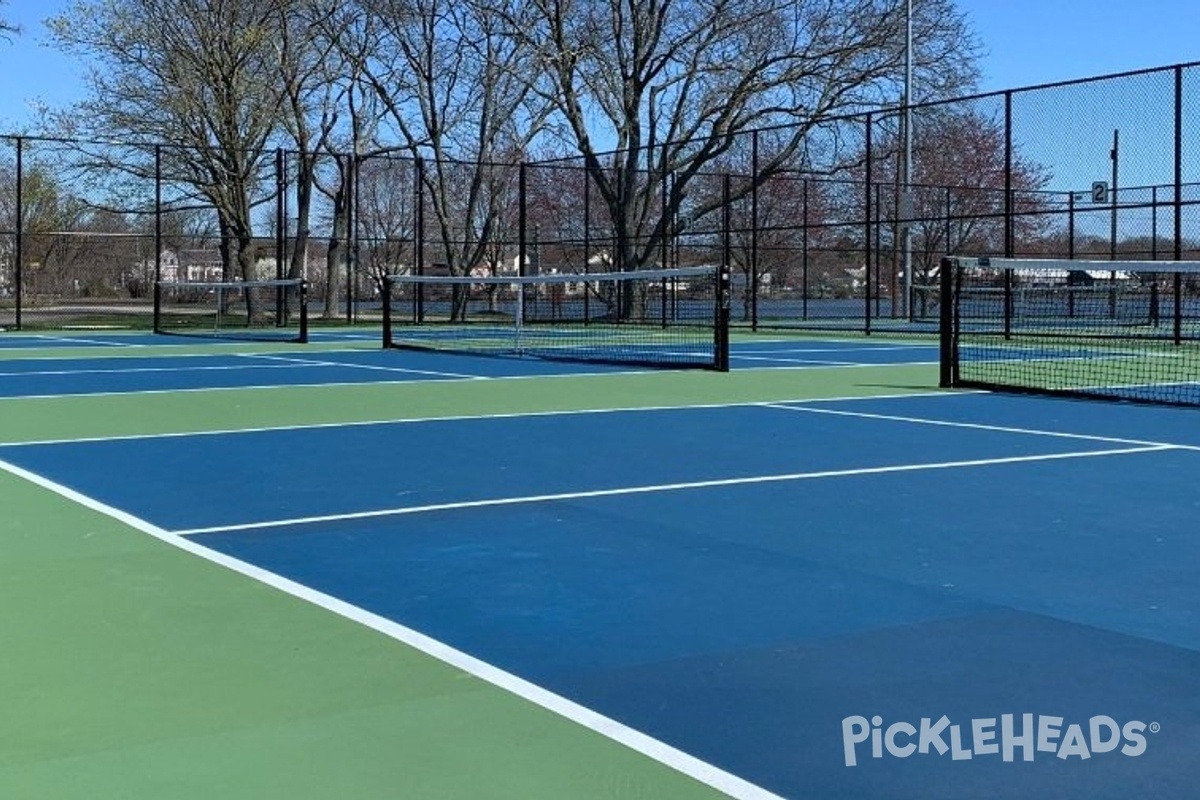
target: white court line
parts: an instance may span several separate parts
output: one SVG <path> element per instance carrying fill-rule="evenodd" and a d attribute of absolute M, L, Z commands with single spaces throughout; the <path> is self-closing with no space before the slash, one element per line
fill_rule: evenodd
<path fill-rule="evenodd" d="M 650 485 L 456 502 L 264 521 L 260 522 L 176 530 L 175 535 L 185 536 L 278 528 L 312 524 L 409 515 L 442 511 L 554 502 L 559 501 L 670 492 L 675 491 L 844 477 L 912 472 L 1133 454 L 1178 449 L 1171 445 L 1150 445 L 1114 449 L 913 464 L 793 473 L 735 478 L 728 478 Z"/>
<path fill-rule="evenodd" d="M 236 365 L 209 365 L 161 367 L 92 368 L 76 369 L 18 371 L 0 371 L 0 377 L 12 377 L 17 378 L 29 376 L 45 377 L 50 376 L 93 375 L 117 375 L 130 374 L 241 371 L 259 369 L 293 369 L 302 365 L 292 364 L 238 364 Z"/>
<path fill-rule="evenodd" d="M 811 353 L 847 353 L 864 352 L 871 353 L 883 351 L 918 350 L 937 350 L 938 345 L 934 343 L 922 345 L 887 345 L 871 347 L 858 347 L 836 348 L 803 347 L 755 350 L 744 350 L 738 349 L 736 343 L 731 346 L 731 355 L 759 355 L 768 356 L 772 354 Z"/>
<path fill-rule="evenodd" d="M 0 402 L 13 401 L 47 400 L 89 397 L 172 395 L 189 393 L 292 390 L 297 389 L 398 386 L 410 386 L 420 383 L 443 383 L 476 382 L 482 379 L 478 376 L 465 377 L 432 377 L 425 381 L 402 380 L 329 381 L 308 383 L 251 384 L 228 386 L 210 386 L 108 391 L 7 395 L 0 395 Z M 495 376 L 482 378 L 490 382 L 503 381 L 551 380 L 618 375 L 662 374 L 664 370 L 631 370 L 616 372 L 583 372 Z M 767 369 L 789 369 L 788 367 L 766 368 Z"/>
<path fill-rule="evenodd" d="M 7 400 L 47 400 L 78 397 L 95 397 L 167 394 L 176 394 L 188 392 L 208 392 L 254 390 L 272 390 L 322 387 L 326 388 L 395 385 L 408 385 L 413 382 L 400 380 L 360 382 L 346 381 L 310 383 L 271 384 L 132 390 L 110 390 L 104 391 L 0 396 L 0 402 Z M 566 379 L 602 376 L 626 376 L 648 374 L 669 374 L 685 371 L 681 369 L 639 369 L 596 372 L 569 372 L 559 373 L 485 376 L 445 373 L 445 378 L 434 372 L 426 373 L 434 377 L 427 383 L 436 382 L 443 383 L 485 380 L 495 382 Z M 892 363 L 800 364 L 792 365 L 777 359 L 766 359 L 777 361 L 774 366 L 748 366 L 736 371 L 741 372 L 753 371 L 757 372 L 818 369 L 863 369 L 926 366 L 937 362 L 923 361 Z M 250 353 L 233 353 L 228 355 L 251 357 L 263 355 Z M 424 374 L 419 370 L 406 370 L 396 369 L 395 372 L 408 372 L 412 374 Z M 205 357 L 209 354 L 182 354 L 171 358 L 188 356 Z M 350 365 L 331 362 L 341 367 Z M 129 347 L 141 347 L 144 345 L 129 345 Z"/>
<path fill-rule="evenodd" d="M 375 426 L 533 418 L 562 416 L 665 412 L 741 408 L 768 408 L 796 412 L 821 413 L 838 416 L 868 418 L 937 426 L 981 430 L 1140 446 L 1150 446 L 1196 451 L 1200 446 L 1158 441 L 997 425 L 812 407 L 830 404 L 883 400 L 944 399 L 991 393 L 981 390 L 956 390 L 863 396 L 859 395 L 720 403 L 613 407 L 416 417 L 403 417 L 204 430 L 0 442 L 0 449 L 51 445 L 235 435 Z M 201 390 L 162 390 L 163 394 L 188 391 L 216 391 L 216 389 Z M 368 385 L 405 385 L 409 382 L 380 382 Z M 295 388 L 291 387 L 267 386 L 258 388 Z M 344 384 L 358 387 L 364 384 Z M 342 384 L 315 384 L 337 386 Z"/>
<path fill-rule="evenodd" d="M 133 342 L 131 343 L 110 341 L 77 337 L 66 337 L 43 335 L 29 335 L 27 338 L 57 343 L 95 345 L 109 347 L 126 348 L 145 347 L 145 343 Z"/>
<path fill-rule="evenodd" d="M 824 360 L 812 358 L 813 359 L 790 356 L 751 356 L 736 354 L 731 354 L 731 360 L 739 361 L 762 362 L 781 364 L 792 364 L 814 366 L 842 367 L 861 366 L 866 362 Z"/>
<path fill-rule="evenodd" d="M 337 367 L 394 373 L 428 375 L 449 378 L 454 378 L 472 380 L 492 380 L 492 377 L 462 373 L 384 366 L 380 365 L 358 364 L 318 359 L 267 354 L 255 354 L 238 354 L 242 357 L 287 362 L 302 365 L 328 367 Z"/>
<path fill-rule="evenodd" d="M 253 390 L 285 390 L 303 388 L 322 388 L 403 385 L 413 385 L 413 381 L 396 380 L 392 381 L 350 381 L 199 387 L 183 388 L 85 392 L 0 396 L 0 402 L 11 400 L 45 400 L 80 397 L 94 397 L 144 395 Z M 684 370 L 648 369 L 595 372 L 567 372 L 561 373 L 488 376 L 484 379 L 490 382 L 569 379 L 605 376 L 660 375 L 677 373 Z M 911 362 L 907 363 L 872 364 L 859 363 L 827 367 L 823 365 L 792 366 L 786 365 L 745 367 L 737 372 L 765 372 L 770 371 L 822 369 L 861 369 L 909 366 L 927 366 L 933 362 Z M 424 383 L 446 383 L 480 381 L 481 375 L 463 377 L 434 377 Z"/>
<path fill-rule="evenodd" d="M 1183 450 L 1200 450 L 1200 446 L 1088 434 L 1084 434 L 981 423 L 975 423 L 876 413 L 851 411 L 823 408 L 813 408 L 802 404 L 810 401 L 785 401 L 785 403 L 764 403 L 763 406 L 786 411 L 910 423 L 933 426 L 969 429 L 1079 440 Z"/>
<path fill-rule="evenodd" d="M 340 333 L 333 331 L 317 331 L 315 332 L 310 329 L 310 340 L 314 339 L 320 342 L 355 341 L 364 341 L 377 342 L 381 339 L 378 333 L 370 333 L 364 332 L 356 333 L 350 332 Z"/>
<path fill-rule="evenodd" d="M 927 366 L 938 363 L 936 360 L 895 362 L 888 362 L 884 363 L 878 362 L 848 362 L 840 365 L 836 364 L 826 365 L 816 364 L 794 367 L 796 369 L 828 368 L 841 370 L 887 368 L 918 366 Z M 754 370 L 788 369 L 793 368 L 785 365 L 777 367 L 746 366 L 737 370 L 738 372 Z M 766 361 L 786 361 L 783 359 L 773 359 L 767 358 Z M 731 361 L 735 359 L 732 355 Z"/>
<path fill-rule="evenodd" d="M 0 402 L 13 401 L 47 400 L 89 397 L 171 395 L 191 393 L 233 392 L 242 391 L 272 391 L 302 389 L 397 386 L 411 386 L 417 383 L 452 383 L 481 380 L 475 376 L 468 378 L 441 378 L 435 377 L 422 381 L 407 380 L 339 381 L 300 383 L 254 384 L 229 386 L 211 386 L 134 390 L 36 394 L 32 395 L 0 395 Z M 504 376 L 487 378 L 488 381 L 517 381 L 539 379 L 553 379 L 618 374 L 626 375 L 641 374 L 637 372 L 615 373 L 584 373 Z"/>
<path fill-rule="evenodd" d="M 824 398 L 801 398 L 768 402 L 740 402 L 682 405 L 636 406 L 476 414 L 341 421 L 224 429 L 35 440 L 15 442 L 0 442 L 0 449 L 30 446 L 180 438 L 187 437 L 219 436 L 388 425 L 410 425 L 431 423 L 589 415 L 738 408 L 772 407 L 777 404 L 840 402 L 869 399 L 882 399 L 950 397 L 983 393 L 974 391 L 960 391 L 955 393 L 939 392 Z M 381 383 L 372 385 L 393 385 Z M 357 387 L 363 384 L 349 384 Z"/>
<path fill-rule="evenodd" d="M 383 634 L 456 669 L 471 675 L 659 762 L 664 765 L 739 800 L 785 800 L 780 796 L 659 740 L 409 627 L 244 561 L 223 554 L 10 463 L 0 460 L 0 469 L 91 510 L 109 517 L 172 546 L 264 584 Z"/>
<path fill-rule="evenodd" d="M 241 345 L 245 343 L 218 343 L 203 346 L 217 348 L 212 352 L 175 352 L 175 348 L 189 345 L 156 345 L 152 347 L 145 345 L 124 345 L 125 352 L 136 348 L 147 351 L 129 355 L 117 354 L 100 356 L 99 359 L 128 361 L 185 360 L 205 360 L 267 355 L 272 352 L 234 351 L 224 349 L 229 344 Z M 71 355 L 34 355 L 18 359 L 23 362 L 56 362 L 77 363 L 94 359 L 91 355 L 69 354 Z M 324 355 L 345 353 L 352 354 L 368 352 L 361 348 L 343 347 L 316 348 L 312 352 Z M 36 352 L 30 348 L 0 348 L 0 360 L 4 360 L 3 355 L 14 350 L 22 354 Z"/>

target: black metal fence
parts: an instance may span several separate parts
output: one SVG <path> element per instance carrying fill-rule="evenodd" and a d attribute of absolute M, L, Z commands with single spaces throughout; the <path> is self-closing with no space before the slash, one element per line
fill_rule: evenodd
<path fill-rule="evenodd" d="M 729 264 L 734 274 L 733 324 L 756 328 L 792 327 L 855 331 L 923 331 L 936 327 L 938 263 L 946 255 L 1175 260 L 1200 258 L 1200 63 L 943 101 L 909 109 L 912 159 L 904 169 L 904 109 L 895 108 L 812 124 L 795 151 L 781 150 L 793 130 L 747 132 L 697 173 L 675 168 L 688 143 L 661 145 L 637 155 L 635 171 L 619 153 L 590 171 L 581 157 L 502 164 L 440 163 L 380 154 L 306 156 L 282 149 L 246 154 L 243 199 L 251 210 L 251 231 L 232 231 L 220 221 L 213 199 L 229 188 L 192 171 L 179 148 L 18 137 L 0 137 L 0 329 L 78 326 L 149 327 L 154 281 L 295 277 L 308 279 L 314 322 L 377 323 L 382 279 L 387 274 L 596 272 L 647 267 Z M 637 188 L 620 202 L 601 186 L 603 180 Z"/>

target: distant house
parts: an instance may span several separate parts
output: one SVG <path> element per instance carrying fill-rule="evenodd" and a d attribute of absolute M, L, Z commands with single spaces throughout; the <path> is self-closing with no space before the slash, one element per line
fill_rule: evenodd
<path fill-rule="evenodd" d="M 180 250 L 177 255 L 180 279 L 189 282 L 211 282 L 223 280 L 224 270 L 222 260 L 219 252 L 214 249 L 188 249 Z"/>
<path fill-rule="evenodd" d="M 186 249 L 177 251 L 167 248 L 161 252 L 158 259 L 159 279 L 164 282 L 211 282 L 222 280 L 223 271 L 220 256 L 216 251 L 205 249 Z M 154 262 L 145 262 L 139 266 L 148 274 L 152 274 L 155 268 Z"/>

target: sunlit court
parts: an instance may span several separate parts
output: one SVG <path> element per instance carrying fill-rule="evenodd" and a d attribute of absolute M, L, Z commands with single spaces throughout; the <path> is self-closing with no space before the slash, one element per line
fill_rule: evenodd
<path fill-rule="evenodd" d="M 1200 71 L 1196 4 L 1173 0 L 1094 4 L 964 0 L 0 0 L 0 436 L 0 800 L 1196 800 L 1200 778 Z"/>
<path fill-rule="evenodd" d="M 1162 797 L 1185 797 L 1196 777 L 1188 746 L 1200 637 L 1191 600 L 1199 571 L 1188 477 L 1200 463 L 1200 442 L 1187 409 L 935 389 L 939 343 L 926 339 L 734 337 L 729 372 L 624 369 L 541 359 L 388 349 L 333 330 L 309 345 L 192 344 L 144 333 L 6 337 L 0 387 L 6 410 L 0 457 L 8 497 L 8 585 L 22 611 L 22 660 L 7 667 L 19 699 L 64 692 L 83 737 L 99 714 L 111 749 L 154 738 L 163 764 L 175 770 L 196 743 L 218 754 L 237 748 L 248 725 L 284 752 L 303 746 L 287 732 L 303 718 L 310 735 L 374 739 L 348 758 L 360 784 L 406 780 L 407 769 L 449 740 L 473 764 L 472 749 L 523 730 L 522 759 L 584 758 L 598 777 L 664 796 L 805 797 L 1038 797 L 1055 785 L 1100 798 L 1151 784 Z M 69 770 L 77 776 L 117 769 L 108 751 L 95 751 Z M 66 649 L 88 654 L 88 670 L 68 677 L 52 665 Z M 369 770 L 381 747 L 395 750 L 395 762 Z M 8 772 L 19 782 L 46 779 L 33 767 Z M 236 711 L 217 712 L 230 694 L 242 698 Z"/>

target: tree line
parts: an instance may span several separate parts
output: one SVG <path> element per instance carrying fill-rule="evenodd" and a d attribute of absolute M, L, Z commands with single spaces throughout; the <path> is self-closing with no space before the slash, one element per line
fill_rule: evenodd
<path fill-rule="evenodd" d="M 72 187 L 86 185 L 88 175 L 125 175 L 129 185 L 154 179 L 177 188 L 174 218 L 184 228 L 188 208 L 205 208 L 212 234 L 228 276 L 253 276 L 278 152 L 287 151 L 288 221 L 293 238 L 288 271 L 298 275 L 318 229 L 331 285 L 356 236 L 402 249 L 418 215 L 437 262 L 455 275 L 498 266 L 516 223 L 512 212 L 521 163 L 554 164 L 526 174 L 536 213 L 561 232 L 601 224 L 610 269 L 655 265 L 686 233 L 711 228 L 713 216 L 730 199 L 769 201 L 785 176 L 803 173 L 821 186 L 863 178 L 867 153 L 856 116 L 904 102 L 905 0 L 252 0 L 81 0 L 48 22 L 55 45 L 86 65 L 86 100 L 45 116 L 42 133 L 86 143 L 72 159 Z M 914 5 L 914 103 L 963 94 L 977 82 L 978 44 L 954 0 L 925 0 Z M 932 166 L 932 144 L 923 171 L 948 185 L 976 185 L 995 165 Z M 876 138 L 875 180 L 897 180 L 898 127 Z M 982 158 L 996 158 L 996 123 L 973 126 Z M 715 187 L 714 174 L 737 173 L 729 198 Z M 579 208 L 584 195 L 591 207 L 585 220 Z M 1031 165 L 1028 183 L 1040 180 Z"/>

